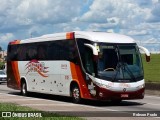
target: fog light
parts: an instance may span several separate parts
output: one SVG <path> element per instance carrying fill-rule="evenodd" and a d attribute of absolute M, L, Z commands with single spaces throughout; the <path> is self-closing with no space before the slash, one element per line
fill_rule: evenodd
<path fill-rule="evenodd" d="M 103 93 L 101 91 L 99 94 L 100 97 L 103 97 Z"/>

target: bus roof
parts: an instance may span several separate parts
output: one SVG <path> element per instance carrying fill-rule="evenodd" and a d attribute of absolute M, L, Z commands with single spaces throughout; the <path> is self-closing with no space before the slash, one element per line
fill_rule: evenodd
<path fill-rule="evenodd" d="M 76 38 L 80 38 L 89 39 L 90 41 L 97 42 L 112 43 L 135 43 L 134 39 L 131 38 L 131 37 L 119 34 L 114 33 L 100 32 L 95 32 L 79 31 L 75 31 L 71 32 L 61 33 L 50 34 L 44 35 L 39 37 L 26 39 L 19 42 L 17 42 L 21 44 L 26 43 L 38 42 L 47 41 L 51 41 L 58 40 L 67 39 L 66 36 L 68 33 L 73 34 L 74 34 L 75 39 Z"/>
<path fill-rule="evenodd" d="M 86 36 L 86 39 L 90 39 L 91 41 L 98 42 L 114 43 L 135 43 L 134 39 L 131 38 L 131 37 L 119 34 L 114 33 L 100 32 L 88 32 L 79 31 L 75 32 L 75 37 L 77 38 L 81 38 L 82 35 L 85 39 Z"/>

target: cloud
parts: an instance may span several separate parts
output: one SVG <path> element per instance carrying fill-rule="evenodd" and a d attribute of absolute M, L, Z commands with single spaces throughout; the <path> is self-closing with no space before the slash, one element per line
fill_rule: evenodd
<path fill-rule="evenodd" d="M 151 11 L 152 14 L 151 15 L 148 19 L 149 22 L 159 22 L 160 20 L 160 2 L 156 2 L 158 3 L 155 3 Z"/>
<path fill-rule="evenodd" d="M 153 38 L 150 39 L 145 41 L 144 44 L 156 44 L 159 45 L 157 43 L 159 42 L 160 43 L 157 39 Z"/>
<path fill-rule="evenodd" d="M 151 15 L 151 11 L 150 7 L 141 7 L 141 5 L 145 6 L 149 6 L 149 4 L 147 4 L 147 1 L 143 2 L 139 2 L 138 0 L 134 1 L 135 0 L 120 0 L 122 1 L 116 0 L 94 0 L 88 11 L 81 16 L 82 17 L 77 18 L 78 20 L 84 22 L 88 22 L 89 25 L 88 25 L 90 29 L 90 26 L 96 26 L 93 24 L 99 24 L 99 26 L 106 24 L 109 26 L 113 25 L 113 29 L 119 28 L 122 29 L 134 29 L 142 23 L 143 24 Z M 102 29 L 104 29 L 103 26 Z M 116 23 L 116 28 L 115 26 Z M 107 27 L 106 30 L 108 29 Z M 113 24 L 114 22 L 114 26 Z"/>
<path fill-rule="evenodd" d="M 156 53 L 160 53 L 160 40 L 159 42 L 160 39 L 151 38 L 151 39 L 146 40 L 145 42 L 141 42 L 141 45 L 145 46 L 151 51 L 149 52 Z M 154 46 L 154 47 L 153 48 L 153 46 Z"/>
<path fill-rule="evenodd" d="M 0 47 L 1 45 L 2 49 L 6 49 L 7 46 L 9 41 L 13 40 L 14 38 L 15 40 L 15 36 L 11 33 L 6 33 L 4 34 L 0 34 Z"/>
<path fill-rule="evenodd" d="M 0 0 L 0 2 L 2 2 L 4 6 L 0 9 L 2 18 L 0 20 L 1 21 L 0 26 L 1 24 L 0 30 L 3 31 L 3 30 L 6 31 L 10 29 L 13 29 L 9 31 L 11 31 L 19 29 L 24 29 L 29 26 L 41 25 L 52 24 L 65 23 L 70 21 L 79 14 L 83 3 L 81 0 L 71 1 L 73 0 L 68 0 L 64 2 L 64 0 L 52 1 L 54 0 L 17 0 L 17 2 L 12 1 L 14 0 L 3 1 L 5 0 Z"/>
<path fill-rule="evenodd" d="M 40 36 L 44 34 L 48 34 L 58 32 L 79 30 L 96 31 L 110 31 L 128 35 L 142 42 L 153 38 L 160 42 L 160 34 L 159 36 L 160 30 L 160 4 L 159 0 L 66 0 L 68 1 L 62 0 L 4 0 L 0 0 L 0 39 L 1 37 L 0 44 L 6 46 L 7 46 L 7 42 L 14 38 L 19 39 L 25 39 L 31 37 L 35 37 Z"/>
<path fill-rule="evenodd" d="M 14 35 L 11 33 L 7 33 L 5 34 L 0 36 L 0 40 L 5 42 L 6 41 L 7 41 L 14 38 Z"/>
<path fill-rule="evenodd" d="M 142 36 L 147 34 L 147 31 L 145 30 L 140 31 L 134 30 L 133 31 L 129 31 L 127 34 L 131 36 L 134 36 L 132 35 L 137 36 Z"/>
<path fill-rule="evenodd" d="M 15 36 L 16 36 L 17 39 L 23 39 L 27 38 L 31 36 L 31 33 L 34 37 L 39 36 L 45 34 L 57 32 L 59 31 L 60 32 L 73 29 L 79 30 L 79 27 L 74 25 L 75 27 L 72 28 L 72 20 L 76 18 L 81 12 L 81 10 L 84 5 L 84 4 L 88 4 L 88 0 L 75 0 L 77 1 L 69 0 L 65 1 L 63 0 L 59 0 L 55 1 L 51 0 L 9 0 L 0 0 L 0 33 L 4 35 L 4 36 L 9 34 L 7 33 L 10 33 Z M 65 22 L 66 24 L 63 28 L 61 27 Z M 1 39 L 0 43 L 1 45 L 2 41 Z"/>
<path fill-rule="evenodd" d="M 89 23 L 87 30 L 104 31 L 112 30 L 112 31 L 127 35 L 128 35 L 139 41 L 144 42 L 152 38 L 157 39 L 155 40 L 160 41 L 160 34 L 159 36 L 160 28 L 160 8 L 158 0 L 141 0 L 143 1 L 135 0 L 120 0 L 122 1 L 116 0 L 94 0 L 91 6 L 90 7 L 89 11 L 84 14 L 79 18 L 78 19 L 85 22 L 85 21 Z"/>
<path fill-rule="evenodd" d="M 153 0 L 131 0 L 136 3 L 141 7 L 149 7 L 153 4 Z M 154 1 L 155 1 L 156 0 L 154 0 Z"/>

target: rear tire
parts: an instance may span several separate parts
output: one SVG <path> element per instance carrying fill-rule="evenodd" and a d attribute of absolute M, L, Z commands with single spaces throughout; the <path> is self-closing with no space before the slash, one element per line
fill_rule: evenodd
<path fill-rule="evenodd" d="M 26 96 L 27 96 L 27 86 L 26 82 L 23 81 L 21 85 L 21 95 Z"/>
<path fill-rule="evenodd" d="M 77 104 L 81 102 L 80 90 L 78 86 L 76 85 L 72 87 L 71 96 L 72 94 L 72 99 L 73 103 L 76 103 Z"/>

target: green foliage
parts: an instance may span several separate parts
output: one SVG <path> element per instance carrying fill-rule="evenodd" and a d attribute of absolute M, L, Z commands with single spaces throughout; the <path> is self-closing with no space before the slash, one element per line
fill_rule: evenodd
<path fill-rule="evenodd" d="M 151 61 L 150 62 L 146 62 L 145 57 L 145 55 L 142 55 L 143 64 L 144 70 L 144 74 L 146 82 L 160 82 L 160 54 L 151 54 Z"/>
<path fill-rule="evenodd" d="M 0 62 L 0 69 L 2 69 L 2 67 L 5 63 L 4 62 Z"/>

